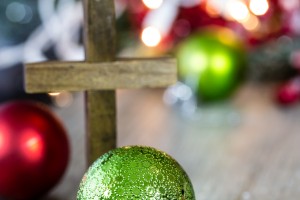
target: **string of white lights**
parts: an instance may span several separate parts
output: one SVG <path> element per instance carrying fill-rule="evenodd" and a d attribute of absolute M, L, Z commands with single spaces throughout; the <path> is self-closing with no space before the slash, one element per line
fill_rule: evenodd
<path fill-rule="evenodd" d="M 0 49 L 0 69 L 4 69 L 22 61 L 23 53 L 24 44 L 19 44 L 21 45 L 18 45 L 10 47 L 5 47 Z"/>
<path fill-rule="evenodd" d="M 37 3 L 38 11 L 41 21 L 41 25 L 35 29 L 24 43 L 13 46 L 4 47 L 0 49 L 0 70 L 14 65 L 21 62 L 35 62 L 44 61 L 47 59 L 43 52 L 53 45 L 54 49 L 59 59 L 64 60 L 84 60 L 84 53 L 83 46 L 78 43 L 80 35 L 80 31 L 83 21 L 83 15 L 82 2 L 74 0 L 38 0 Z M 116 0 L 116 12 L 117 18 L 126 9 L 126 5 L 121 1 Z"/>
<path fill-rule="evenodd" d="M 59 16 L 60 18 L 64 18 L 66 19 L 62 21 L 62 27 L 66 27 L 66 31 L 62 31 L 61 35 L 58 39 L 58 41 L 56 47 L 56 51 L 59 56 L 60 59 L 67 60 L 83 60 L 84 58 L 84 51 L 83 46 L 78 43 L 80 35 L 79 30 L 83 23 L 83 12 L 82 5 L 79 1 L 75 4 L 71 4 L 69 5 L 71 8 L 64 11 L 59 12 L 61 15 L 63 12 L 63 16 Z M 73 14 L 76 13 L 76 15 Z"/>
<path fill-rule="evenodd" d="M 74 0 L 66 0 L 62 1 L 57 5 L 57 9 L 54 8 L 55 0 L 38 0 L 39 7 L 39 11 L 41 14 L 42 26 L 35 30 L 31 35 L 25 44 L 24 61 L 27 62 L 33 62 L 42 61 L 46 59 L 42 52 L 46 49 L 51 45 L 54 45 L 58 55 L 60 59 L 65 60 L 71 59 L 79 60 L 83 59 L 83 49 L 78 43 L 79 31 L 81 24 L 83 16 L 82 11 L 82 6 L 80 2 L 74 2 Z"/>
<path fill-rule="evenodd" d="M 199 4 L 201 0 L 165 0 L 155 1 L 147 0 L 143 0 L 143 2 L 147 7 L 151 9 L 144 19 L 143 24 L 142 41 L 148 46 L 153 47 L 159 44 L 162 38 L 169 34 L 170 31 L 179 11 L 179 7 L 183 6 L 184 7 L 191 7 Z"/>

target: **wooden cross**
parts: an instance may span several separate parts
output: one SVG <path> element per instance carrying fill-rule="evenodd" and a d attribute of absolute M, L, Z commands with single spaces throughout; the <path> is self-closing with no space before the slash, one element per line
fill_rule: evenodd
<path fill-rule="evenodd" d="M 81 91 L 85 90 L 86 102 L 87 135 L 88 153 L 87 157 L 90 164 L 96 160 L 102 154 L 116 147 L 116 110 L 115 89 L 120 88 L 145 88 L 164 87 L 176 82 L 177 78 L 176 65 L 176 60 L 171 58 L 161 59 L 131 59 L 115 60 L 115 46 L 116 40 L 114 0 L 84 0 L 85 19 L 84 24 L 85 58 L 86 62 L 53 62 L 33 63 L 25 65 L 25 88 L 28 93 L 34 93 L 60 91 Z"/>

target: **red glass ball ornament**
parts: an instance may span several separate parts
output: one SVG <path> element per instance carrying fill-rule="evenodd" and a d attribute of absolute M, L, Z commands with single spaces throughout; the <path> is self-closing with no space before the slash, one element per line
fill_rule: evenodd
<path fill-rule="evenodd" d="M 283 105 L 288 105 L 293 104 L 299 101 L 300 97 L 300 77 L 295 77 L 279 87 L 277 93 L 277 102 Z"/>
<path fill-rule="evenodd" d="M 66 132 L 62 124 L 54 114 L 45 106 L 39 103 L 24 101 L 15 101 L 0 105 L 0 199 L 21 200 L 36 199 L 46 194 L 52 187 L 56 185 L 62 176 L 67 166 L 69 158 L 69 145 Z"/>

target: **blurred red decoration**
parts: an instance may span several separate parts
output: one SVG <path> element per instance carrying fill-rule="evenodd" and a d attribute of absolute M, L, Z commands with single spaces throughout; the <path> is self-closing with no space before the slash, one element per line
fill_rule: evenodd
<path fill-rule="evenodd" d="M 280 104 L 285 105 L 289 105 L 298 102 L 300 98 L 300 77 L 298 76 L 294 78 L 285 83 L 281 86 L 279 88 L 277 94 L 277 99 Z"/>
<path fill-rule="evenodd" d="M 26 101 L 16 101 L 0 105 L 0 198 L 16 200 L 26 200 L 39 198 L 44 195 L 52 188 L 56 185 L 62 176 L 67 166 L 69 158 L 69 145 L 67 135 L 65 130 L 61 123 L 47 107 L 37 103 Z"/>
<path fill-rule="evenodd" d="M 213 25 L 226 27 L 228 22 L 226 22 L 223 18 L 219 16 L 211 17 L 206 11 L 203 6 L 197 5 L 196 6 L 190 7 L 180 7 L 179 10 L 177 17 L 175 20 L 171 29 L 169 37 L 173 38 L 174 42 L 176 43 L 187 37 L 191 34 L 195 32 L 198 32 L 200 28 L 213 26 Z"/>
<path fill-rule="evenodd" d="M 189 1 L 194 3 L 187 4 L 185 0 L 171 1 L 163 1 L 162 6 L 156 9 L 150 9 L 140 0 L 120 0 L 118 1 L 126 2 L 130 20 L 134 30 L 139 35 L 146 26 L 154 26 L 160 31 L 163 37 L 159 46 L 166 51 L 170 50 L 179 42 L 194 32 L 202 29 L 208 26 L 216 25 L 226 27 L 236 32 L 249 48 L 254 48 L 261 44 L 279 37 L 283 35 L 292 35 L 300 31 L 300 27 L 298 22 L 300 18 L 300 12 L 298 8 L 300 5 L 297 0 L 288 0 L 294 3 L 287 3 L 286 0 L 266 0 L 264 1 L 254 0 L 254 6 L 250 6 L 252 0 L 232 1 L 226 0 L 210 1 L 206 0 L 200 1 Z M 237 9 L 229 10 L 230 4 L 241 3 L 245 5 L 245 13 Z M 230 15 L 243 15 L 248 16 L 243 19 L 238 20 Z M 169 18 L 169 20 L 160 20 L 163 18 Z M 175 17 L 171 16 L 175 13 Z"/>

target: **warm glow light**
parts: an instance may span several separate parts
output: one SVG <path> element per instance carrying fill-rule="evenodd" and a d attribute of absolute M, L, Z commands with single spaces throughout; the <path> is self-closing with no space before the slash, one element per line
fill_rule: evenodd
<path fill-rule="evenodd" d="M 244 2 L 237 0 L 232 0 L 228 2 L 227 6 L 227 10 L 230 16 L 234 19 L 239 22 L 241 22 L 245 21 L 249 17 L 250 13 L 248 9 L 248 8 Z"/>
<path fill-rule="evenodd" d="M 163 0 L 143 0 L 143 3 L 150 9 L 155 9 L 159 8 L 162 4 L 163 2 Z"/>
<path fill-rule="evenodd" d="M 6 144 L 5 137 L 5 136 L 3 132 L 1 130 L 0 133 L 0 159 L 1 157 L 1 156 L 5 154 L 6 150 L 6 145 L 5 142 Z"/>
<path fill-rule="evenodd" d="M 227 28 L 223 28 L 214 32 L 218 33 L 217 34 L 218 39 L 223 43 L 230 46 L 235 46 L 237 43 L 237 35 L 230 29 Z"/>
<path fill-rule="evenodd" d="M 4 147 L 4 142 L 5 144 L 4 140 L 4 136 L 3 132 L 0 131 L 0 150 L 3 145 Z"/>
<path fill-rule="evenodd" d="M 52 93 L 47 93 L 51 96 L 57 96 L 61 94 L 58 92 L 50 92 Z"/>
<path fill-rule="evenodd" d="M 73 102 L 73 97 L 72 93 L 68 92 L 52 92 L 47 94 L 50 96 L 51 96 L 52 100 L 53 100 L 55 105 L 59 107 L 66 107 L 70 106 Z"/>
<path fill-rule="evenodd" d="M 8 130 L 4 127 L 6 126 L 0 125 L 0 159 L 3 156 L 5 156 L 10 147 L 9 140 Z"/>
<path fill-rule="evenodd" d="M 207 1 L 205 8 L 207 13 L 212 17 L 218 17 L 220 15 L 220 11 L 213 6 L 215 5 L 211 5 L 213 4 L 209 2 L 211 1 Z"/>
<path fill-rule="evenodd" d="M 38 133 L 33 130 L 26 130 L 28 131 L 24 131 L 23 134 L 21 142 L 21 148 L 22 153 L 26 156 L 28 160 L 36 161 L 40 160 L 43 156 L 44 150 L 44 146 L 43 141 L 41 137 Z"/>
<path fill-rule="evenodd" d="M 39 146 L 40 142 L 39 139 L 35 137 L 34 138 L 30 138 L 26 143 L 27 148 L 31 151 L 34 152 L 36 152 L 39 148 L 40 144 Z"/>
<path fill-rule="evenodd" d="M 143 42 L 146 46 L 153 47 L 157 46 L 160 42 L 162 38 L 161 34 L 157 28 L 153 27 L 148 27 L 144 29 L 142 33 L 141 38 Z"/>
<path fill-rule="evenodd" d="M 267 12 L 269 8 L 269 4 L 267 0 L 250 0 L 249 7 L 252 13 L 259 16 L 259 15 L 263 15 Z"/>
<path fill-rule="evenodd" d="M 195 74 L 197 75 L 206 69 L 207 66 L 209 61 L 207 55 L 206 56 L 205 52 L 200 52 L 201 51 L 197 52 L 191 52 L 190 56 L 187 58 L 189 58 L 190 68 L 188 70 L 192 73 L 190 74 Z"/>
<path fill-rule="evenodd" d="M 215 73 L 222 75 L 223 75 L 228 72 L 229 67 L 231 63 L 230 62 L 229 54 L 226 53 L 228 52 L 216 52 L 216 53 L 212 55 L 211 59 L 212 69 L 213 69 Z"/>
<path fill-rule="evenodd" d="M 260 26 L 260 22 L 258 18 L 256 16 L 252 15 L 248 18 L 249 19 L 244 22 L 243 23 L 244 28 L 248 30 L 249 31 L 253 31 L 258 30 Z"/>

